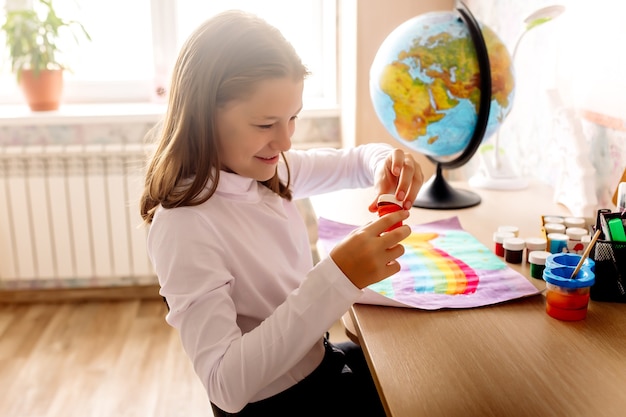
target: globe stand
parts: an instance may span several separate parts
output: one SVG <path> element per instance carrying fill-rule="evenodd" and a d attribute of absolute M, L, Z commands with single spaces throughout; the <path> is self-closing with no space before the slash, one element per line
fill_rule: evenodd
<path fill-rule="evenodd" d="M 481 201 L 481 197 L 472 191 L 453 189 L 445 179 L 442 173 L 443 168 L 456 168 L 465 164 L 475 153 L 483 140 L 487 127 L 491 104 L 492 87 L 490 63 L 487 48 L 479 24 L 466 6 L 460 1 L 461 6 L 458 10 L 470 33 L 476 52 L 480 73 L 480 97 L 476 124 L 471 138 L 466 148 L 455 158 L 449 161 L 440 161 L 430 156 L 426 157 L 436 164 L 436 172 L 433 177 L 423 184 L 413 204 L 414 207 L 430 209 L 453 209 L 466 208 L 478 205 Z"/>
<path fill-rule="evenodd" d="M 431 177 L 422 187 L 413 205 L 415 207 L 434 209 L 451 209 L 466 208 L 478 205 L 481 201 L 481 197 L 477 194 L 471 191 L 456 189 L 451 186 L 444 177 L 442 173 L 442 166 L 438 162 L 436 170 L 436 174 Z"/>

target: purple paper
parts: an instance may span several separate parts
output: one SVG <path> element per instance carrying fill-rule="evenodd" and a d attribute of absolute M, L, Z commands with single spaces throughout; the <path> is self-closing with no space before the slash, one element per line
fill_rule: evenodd
<path fill-rule="evenodd" d="M 398 259 L 402 271 L 368 287 L 359 303 L 418 308 L 432 310 L 443 308 L 467 308 L 483 306 L 541 293 L 523 275 L 512 269 L 504 262 L 469 233 L 462 229 L 457 216 L 439 221 L 411 226 L 412 234 L 402 242 L 406 253 Z M 341 240 L 357 226 L 332 221 L 321 217 L 318 221 L 318 239 L 327 254 Z"/>

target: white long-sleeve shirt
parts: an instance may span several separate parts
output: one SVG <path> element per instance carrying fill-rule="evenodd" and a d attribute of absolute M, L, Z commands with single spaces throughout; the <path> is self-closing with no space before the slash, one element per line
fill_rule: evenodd
<path fill-rule="evenodd" d="M 302 380 L 320 364 L 324 354 L 322 336 L 362 294 L 329 257 L 313 266 L 306 226 L 294 203 L 280 197 L 254 180 L 222 171 L 216 192 L 202 205 L 157 210 L 148 234 L 148 253 L 158 276 L 162 296 L 166 297 L 170 310 L 166 318 L 168 323 L 179 330 L 182 343 L 212 402 L 228 413 L 240 411 L 246 404 L 275 395 Z M 321 149 L 310 151 L 290 151 L 286 153 L 291 173 L 291 187 L 295 199 L 346 188 L 368 187 L 373 184 L 375 170 L 381 166 L 391 147 L 371 144 L 343 150 Z M 285 166 L 281 163 L 279 173 L 285 178 Z"/>

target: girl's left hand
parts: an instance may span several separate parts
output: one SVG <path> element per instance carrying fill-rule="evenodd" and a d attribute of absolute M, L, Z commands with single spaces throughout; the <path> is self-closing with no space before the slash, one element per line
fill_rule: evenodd
<path fill-rule="evenodd" d="M 376 197 L 369 207 L 370 212 L 377 212 L 377 198 L 382 194 L 394 194 L 398 200 L 403 201 L 403 208 L 407 210 L 411 208 L 420 188 L 423 183 L 423 175 L 420 166 L 411 154 L 400 149 L 394 149 L 388 156 L 385 161 L 383 168 L 378 170 L 375 180 Z"/>

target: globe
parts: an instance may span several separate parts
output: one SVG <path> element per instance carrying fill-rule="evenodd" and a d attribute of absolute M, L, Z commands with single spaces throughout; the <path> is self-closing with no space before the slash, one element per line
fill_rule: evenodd
<path fill-rule="evenodd" d="M 439 175 L 441 168 L 455 168 L 467 162 L 481 143 L 497 130 L 511 109 L 514 95 L 514 78 L 511 57 L 506 47 L 493 30 L 477 21 L 465 7 L 457 10 L 425 13 L 408 20 L 392 31 L 379 48 L 370 69 L 370 95 L 377 116 L 391 136 L 406 146 L 427 156 L 431 161 L 436 162 Z M 425 208 L 456 208 L 479 204 L 474 196 L 472 204 L 451 202 L 429 202 Z"/>

